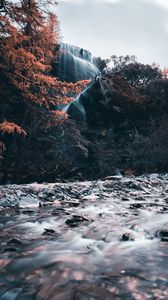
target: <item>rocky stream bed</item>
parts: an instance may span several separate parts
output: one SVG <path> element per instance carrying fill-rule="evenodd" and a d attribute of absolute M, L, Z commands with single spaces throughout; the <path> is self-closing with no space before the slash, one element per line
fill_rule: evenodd
<path fill-rule="evenodd" d="M 113 177 L 105 180 L 68 183 L 15 185 L 5 185 L 0 187 L 0 239 L 1 243 L 0 252 L 0 300 L 92 300 L 103 299 L 126 300 L 168 299 L 168 175 L 161 175 L 153 174 L 148 176 L 132 177 Z"/>

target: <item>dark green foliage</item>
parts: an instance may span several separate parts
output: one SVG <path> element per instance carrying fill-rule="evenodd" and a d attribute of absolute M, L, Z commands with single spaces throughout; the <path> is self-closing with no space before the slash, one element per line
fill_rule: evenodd
<path fill-rule="evenodd" d="M 101 73 L 106 72 L 106 71 L 108 68 L 108 64 L 110 63 L 110 59 L 103 59 L 100 57 L 94 57 L 93 60 L 93 62 L 97 68 L 98 68 Z"/>
<path fill-rule="evenodd" d="M 111 71 L 116 72 L 126 80 L 132 85 L 137 87 L 139 86 L 143 86 L 147 85 L 150 81 L 161 78 L 163 76 L 162 75 L 161 71 L 157 65 L 153 65 L 153 66 L 146 64 L 147 65 L 137 62 L 134 56 L 122 56 L 116 57 L 118 56 L 112 56 L 111 58 L 113 63 L 113 67 Z"/>

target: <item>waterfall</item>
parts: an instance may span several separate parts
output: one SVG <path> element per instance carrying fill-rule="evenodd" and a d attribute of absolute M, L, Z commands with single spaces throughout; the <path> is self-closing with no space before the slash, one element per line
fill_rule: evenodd
<path fill-rule="evenodd" d="M 81 92 L 71 103 L 67 104 L 64 108 L 60 107 L 60 109 L 76 119 L 85 120 L 86 118 L 86 112 L 82 102 L 82 96 L 85 95 L 86 91 L 91 87 L 96 76 L 100 74 L 100 72 L 97 68 L 92 61 L 92 56 L 90 52 L 84 49 L 65 43 L 61 43 L 59 51 L 60 53 L 58 72 L 58 78 L 61 80 L 71 82 L 75 82 L 79 80 L 90 79 L 92 80 L 92 83 Z"/>
<path fill-rule="evenodd" d="M 82 96 L 86 94 L 87 90 L 90 89 L 93 84 L 94 83 L 92 83 L 83 90 L 72 102 L 66 105 L 63 109 L 63 111 L 67 113 L 76 119 L 85 120 L 86 118 L 86 112 L 82 102 Z"/>
<path fill-rule="evenodd" d="M 60 53 L 59 59 L 58 74 L 58 78 L 63 81 L 74 82 L 85 79 L 93 79 L 96 75 L 100 73 L 96 66 L 92 63 L 92 56 L 90 52 L 86 50 L 69 44 L 63 43 L 62 44 L 61 42 L 59 51 Z"/>

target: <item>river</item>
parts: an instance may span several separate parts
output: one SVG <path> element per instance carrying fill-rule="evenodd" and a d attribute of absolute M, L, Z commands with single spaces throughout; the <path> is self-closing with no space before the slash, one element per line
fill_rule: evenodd
<path fill-rule="evenodd" d="M 34 183 L 26 185 L 6 185 L 0 187 L 0 237 L 1 241 L 0 256 L 0 300 L 92 300 L 96 299 L 104 300 L 108 299 L 125 300 L 168 299 L 168 175 L 153 174 L 139 177 L 112 177 L 108 180 L 65 183 L 40 184 Z"/>

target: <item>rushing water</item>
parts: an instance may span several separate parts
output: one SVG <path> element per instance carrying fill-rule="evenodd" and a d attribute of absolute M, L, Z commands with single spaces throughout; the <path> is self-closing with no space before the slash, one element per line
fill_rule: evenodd
<path fill-rule="evenodd" d="M 87 79 L 92 81 L 92 83 L 81 92 L 72 102 L 68 104 L 64 107 L 61 106 L 57 108 L 71 115 L 76 118 L 74 119 L 85 120 L 86 116 L 85 109 L 81 100 L 81 95 L 84 95 L 89 88 L 93 85 L 94 78 L 98 75 L 100 75 L 100 72 L 97 67 L 93 64 L 92 60 L 92 56 L 90 52 L 84 49 L 65 43 L 61 43 L 59 52 L 60 52 L 58 71 L 57 77 L 62 80 L 67 81 L 71 81 L 75 82 L 81 80 Z"/>
<path fill-rule="evenodd" d="M 73 117 L 77 120 L 85 120 L 86 118 L 86 112 L 84 106 L 82 102 L 83 96 L 85 97 L 85 93 L 86 94 L 88 89 L 90 89 L 93 85 L 95 83 L 92 83 L 84 89 L 73 101 L 66 105 L 63 109 L 63 111 L 67 113 L 72 117 Z"/>
<path fill-rule="evenodd" d="M 60 45 L 60 49 L 59 68 L 59 72 L 58 76 L 61 80 L 70 81 L 73 79 L 73 81 L 76 81 L 86 79 L 93 79 L 96 75 L 100 73 L 96 66 L 92 63 L 92 57 L 90 52 L 84 49 L 65 43 L 61 43 Z"/>
<path fill-rule="evenodd" d="M 152 176 L 133 178 L 124 178 L 113 180 L 60 184 L 34 184 L 22 186 L 2 186 L 0 195 L 1 199 L 1 212 L 0 231 L 1 241 L 0 262 L 1 266 L 0 273 L 0 300 L 27 300 L 31 299 L 44 300 L 68 300 L 121 299 L 125 300 L 168 299 L 168 176 Z"/>

